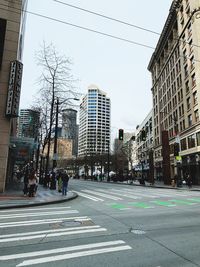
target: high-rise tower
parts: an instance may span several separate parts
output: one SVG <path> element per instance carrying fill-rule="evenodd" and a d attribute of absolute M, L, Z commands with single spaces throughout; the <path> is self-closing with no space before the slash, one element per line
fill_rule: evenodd
<path fill-rule="evenodd" d="M 110 142 L 110 99 L 107 97 L 105 92 L 101 91 L 96 85 L 90 85 L 88 88 L 88 92 L 82 100 L 80 107 L 80 116 L 79 135 L 79 139 L 78 152 L 79 156 L 95 154 L 103 154 L 109 152 Z"/>

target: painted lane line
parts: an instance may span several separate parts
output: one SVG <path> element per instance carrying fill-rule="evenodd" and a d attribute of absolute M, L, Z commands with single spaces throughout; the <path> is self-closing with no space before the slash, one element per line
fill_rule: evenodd
<path fill-rule="evenodd" d="M 125 194 L 114 192 L 113 192 L 109 190 L 109 193 L 112 194 L 122 196 L 133 199 L 141 199 L 141 197 L 136 197 L 129 194 Z M 99 189 L 98 191 L 100 191 Z M 103 190 L 102 189 L 102 191 L 103 191 Z"/>
<path fill-rule="evenodd" d="M 110 248 L 97 249 L 80 252 L 76 252 L 68 254 L 47 257 L 34 259 L 32 260 L 27 260 L 15 266 L 17 267 L 28 266 L 32 265 L 45 263 L 49 262 L 53 262 L 63 260 L 75 258 L 81 257 L 94 255 L 107 253 L 111 252 L 115 252 L 127 250 L 133 249 L 129 246 L 128 245 L 124 246 L 121 246 Z"/>
<path fill-rule="evenodd" d="M 123 200 L 121 198 L 113 196 L 107 195 L 108 194 L 100 193 L 95 191 L 87 190 L 81 190 L 84 192 L 96 195 L 102 197 L 114 200 Z"/>
<path fill-rule="evenodd" d="M 196 205 L 197 203 L 187 201 L 183 200 L 176 200 L 174 199 L 169 201 L 174 202 L 178 204 L 189 205 Z"/>
<path fill-rule="evenodd" d="M 96 202 L 99 201 L 103 202 L 104 200 L 90 195 L 80 192 L 76 191 L 72 191 L 74 192 L 81 196 L 85 198 L 87 198 L 91 200 L 96 201 Z"/>
<path fill-rule="evenodd" d="M 8 213 L 22 211 L 32 211 L 47 210 L 61 210 L 72 208 L 70 207 L 56 207 L 54 208 L 36 208 L 38 209 L 34 208 L 20 209 L 5 210 L 7 211 L 3 210 L 1 210 L 0 213 Z"/>
<path fill-rule="evenodd" d="M 67 252 L 82 250 L 87 249 L 102 247 L 119 245 L 124 244 L 125 244 L 125 242 L 121 240 L 116 240 L 118 241 L 111 241 L 96 243 L 90 244 L 80 245 L 69 247 L 60 248 L 54 249 L 30 252 L 21 253 L 19 254 L 15 254 L 0 256 L 0 261 L 3 261 L 15 259 L 32 257 L 41 256 L 52 254 Z"/>
<path fill-rule="evenodd" d="M 0 219 L 10 219 L 14 218 L 31 217 L 45 216 L 54 215 L 67 214 L 76 213 L 80 213 L 76 210 L 69 210 L 65 211 L 51 212 L 45 212 L 41 213 L 43 212 L 33 213 L 26 213 L 22 214 L 18 213 L 19 214 L 5 215 L 0 215 Z"/>
<path fill-rule="evenodd" d="M 128 197 L 132 199 L 141 199 L 141 197 L 132 195 L 130 192 L 126 192 L 128 193 L 124 192 L 121 192 L 123 191 L 116 189 L 112 189 L 111 188 L 111 193 L 114 194 L 118 194 L 119 195 Z M 112 191 L 116 191 L 114 192 L 112 192 Z M 125 193 L 126 193 L 127 194 L 122 194 Z"/>
<path fill-rule="evenodd" d="M 14 227 L 21 226 L 28 226 L 44 224 L 57 223 L 62 223 L 63 221 L 70 220 L 79 221 L 83 221 L 92 220 L 88 217 L 67 217 L 63 218 L 49 219 L 36 220 L 28 221 L 12 222 L 4 223 L 0 223 L 0 228 Z"/>
<path fill-rule="evenodd" d="M 158 198 L 158 196 L 145 194 L 146 193 L 138 193 L 138 191 L 136 192 L 132 192 L 133 195 L 144 197 L 149 198 Z M 128 189 L 124 189 L 122 190 L 130 192 L 130 190 Z"/>
<path fill-rule="evenodd" d="M 45 238 L 54 237 L 70 235 L 77 234 L 91 233 L 96 232 L 107 231 L 107 229 L 105 228 L 99 228 L 95 229 L 89 229 L 83 230 L 71 231 L 59 232 L 47 234 L 43 234 L 31 236 L 27 236 L 17 237 L 10 238 L 0 239 L 0 243 L 4 243 L 16 241 L 33 240 L 31 239 Z"/>
<path fill-rule="evenodd" d="M 93 229 L 100 228 L 100 226 L 96 225 L 94 226 L 85 226 L 75 227 L 60 229 L 45 230 L 41 231 L 37 231 L 22 233 L 10 234 L 4 235 L 0 235 L 0 240 L 4 238 L 4 239 L 7 238 L 22 236 L 27 236 L 31 235 L 44 234 L 58 232 L 63 232 L 76 230 Z"/>

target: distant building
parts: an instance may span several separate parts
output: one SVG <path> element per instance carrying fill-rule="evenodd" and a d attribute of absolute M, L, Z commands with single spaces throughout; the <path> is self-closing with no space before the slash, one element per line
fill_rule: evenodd
<path fill-rule="evenodd" d="M 62 112 L 62 126 L 61 137 L 65 139 L 68 139 L 72 141 L 72 154 L 73 156 L 77 156 L 78 150 L 78 134 L 77 115 L 77 111 L 73 109 L 63 109 Z"/>
<path fill-rule="evenodd" d="M 108 153 L 110 146 L 110 107 L 111 109 L 110 99 L 106 95 L 106 93 L 102 91 L 95 85 L 88 86 L 88 92 L 82 100 L 80 107 L 80 113 L 79 134 L 78 155 L 80 156 L 96 154 L 101 154 Z"/>
<path fill-rule="evenodd" d="M 20 112 L 18 128 L 18 136 L 21 137 L 25 137 L 34 138 L 36 141 L 39 137 L 40 117 L 40 112 L 38 111 L 33 110 L 29 109 L 21 109 Z"/>
<path fill-rule="evenodd" d="M 151 110 L 141 124 L 137 127 L 136 132 L 136 149 L 137 159 L 138 161 L 136 166 L 135 167 L 135 171 L 139 171 L 144 173 L 142 174 L 145 174 L 146 178 L 149 178 L 150 166 L 151 168 L 153 167 L 149 165 L 153 162 L 151 162 L 153 155 L 153 123 L 152 118 L 153 114 Z M 153 179 L 153 177 L 150 178 Z"/>

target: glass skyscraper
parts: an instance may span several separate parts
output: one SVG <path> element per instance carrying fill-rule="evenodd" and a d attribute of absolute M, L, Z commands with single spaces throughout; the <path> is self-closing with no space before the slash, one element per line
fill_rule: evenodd
<path fill-rule="evenodd" d="M 103 154 L 108 152 L 110 145 L 110 107 L 111 109 L 110 99 L 106 95 L 106 93 L 102 91 L 95 85 L 88 86 L 88 93 L 84 97 L 80 106 L 80 115 L 79 136 L 78 155 L 81 156 L 95 154 Z"/>

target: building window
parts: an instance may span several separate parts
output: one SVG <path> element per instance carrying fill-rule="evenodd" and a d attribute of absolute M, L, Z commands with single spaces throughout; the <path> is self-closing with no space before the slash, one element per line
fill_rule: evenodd
<path fill-rule="evenodd" d="M 187 57 L 186 48 L 183 52 L 183 56 L 184 64 L 187 60 Z"/>
<path fill-rule="evenodd" d="M 193 40 L 191 39 L 189 42 L 189 53 L 191 54 L 193 51 L 193 43 L 192 45 Z"/>
<path fill-rule="evenodd" d="M 192 114 L 188 115 L 188 127 L 192 126 L 192 115 L 190 115 Z"/>
<path fill-rule="evenodd" d="M 180 141 L 181 143 L 181 151 L 183 151 L 187 149 L 187 145 L 186 138 L 185 138 Z"/>
<path fill-rule="evenodd" d="M 199 131 L 196 135 L 197 145 L 198 146 L 200 146 L 200 133 Z"/>
<path fill-rule="evenodd" d="M 191 76 L 192 80 L 192 87 L 196 86 L 196 80 L 195 73 Z"/>
<path fill-rule="evenodd" d="M 189 82 L 188 80 L 185 84 L 186 91 L 186 95 L 189 91 Z"/>
<path fill-rule="evenodd" d="M 191 100 L 189 96 L 187 99 L 187 109 L 189 110 L 191 107 Z"/>
<path fill-rule="evenodd" d="M 188 68 L 187 63 L 184 67 L 184 71 L 185 79 L 188 75 Z"/>
<path fill-rule="evenodd" d="M 199 120 L 199 114 L 198 110 L 195 110 L 194 112 L 195 118 L 195 122 L 198 122 Z"/>
<path fill-rule="evenodd" d="M 195 140 L 196 138 L 194 133 L 193 135 L 192 135 L 187 138 L 188 140 L 188 148 L 192 148 L 195 147 Z"/>
<path fill-rule="evenodd" d="M 195 65 L 194 57 L 193 55 L 190 59 L 190 70 L 193 70 Z"/>
<path fill-rule="evenodd" d="M 197 92 L 196 90 L 193 94 L 193 104 L 196 105 L 197 103 Z"/>

